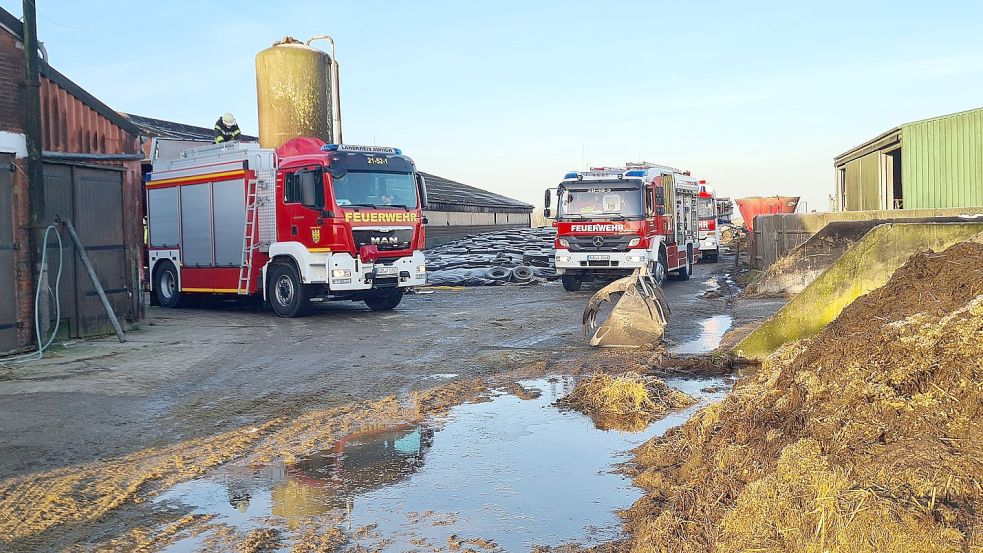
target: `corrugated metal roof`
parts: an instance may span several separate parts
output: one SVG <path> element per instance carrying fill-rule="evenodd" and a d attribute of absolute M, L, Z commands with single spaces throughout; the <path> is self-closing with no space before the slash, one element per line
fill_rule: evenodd
<path fill-rule="evenodd" d="M 214 137 L 213 128 L 196 126 L 131 114 L 124 113 L 123 115 L 138 128 L 143 135 L 151 137 L 170 138 L 189 140 L 200 140 L 211 142 Z M 257 137 L 243 134 L 240 139 L 251 142 L 258 141 Z"/>
<path fill-rule="evenodd" d="M 455 206 L 466 206 L 500 208 L 506 208 L 532 212 L 532 205 L 465 184 L 427 173 L 421 172 L 426 179 L 429 201 L 433 204 L 443 204 Z"/>

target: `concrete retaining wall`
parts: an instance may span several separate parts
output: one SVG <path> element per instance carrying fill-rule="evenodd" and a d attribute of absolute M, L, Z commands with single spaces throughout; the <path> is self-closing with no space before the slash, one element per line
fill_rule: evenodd
<path fill-rule="evenodd" d="M 838 260 L 773 316 L 750 334 L 733 349 L 734 353 L 744 359 L 761 361 L 785 343 L 813 336 L 838 316 L 841 311 L 858 297 L 886 284 L 895 271 L 916 252 L 928 250 L 941 251 L 956 243 L 970 239 L 983 231 L 983 220 L 971 223 L 889 223 L 875 227 L 841 256 Z"/>
<path fill-rule="evenodd" d="M 819 213 L 762 215 L 755 218 L 751 249 L 751 265 L 753 269 L 764 270 L 795 247 L 803 243 L 832 221 L 840 221 L 889 220 L 893 219 L 972 216 L 983 216 L 983 207 L 971 208 L 926 209 L 906 210 L 883 210 Z"/>

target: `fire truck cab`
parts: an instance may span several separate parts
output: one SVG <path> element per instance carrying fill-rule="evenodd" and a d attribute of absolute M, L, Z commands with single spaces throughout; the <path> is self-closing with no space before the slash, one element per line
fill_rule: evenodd
<path fill-rule="evenodd" d="M 146 182 L 148 218 L 148 261 L 153 294 L 160 304 L 171 308 L 190 295 L 215 294 L 251 296 L 268 300 L 277 316 L 292 317 L 308 311 L 312 302 L 339 300 L 364 301 L 371 310 L 388 310 L 397 307 L 406 289 L 426 283 L 422 210 L 427 204 L 426 184 L 411 159 L 395 148 L 326 144 L 315 138 L 298 137 L 274 150 L 237 142 L 185 150 L 178 159 L 156 162 Z"/>
<path fill-rule="evenodd" d="M 697 181 L 687 173 L 671 167 L 642 162 L 627 164 L 626 168 L 593 168 L 589 171 L 567 173 L 559 185 L 546 191 L 545 202 L 547 218 L 553 218 L 557 233 L 555 244 L 555 266 L 566 290 L 575 291 L 587 280 L 620 278 L 646 265 L 659 283 L 670 275 L 685 281 L 691 275 L 697 244 Z M 555 199 L 555 213 L 551 207 Z"/>

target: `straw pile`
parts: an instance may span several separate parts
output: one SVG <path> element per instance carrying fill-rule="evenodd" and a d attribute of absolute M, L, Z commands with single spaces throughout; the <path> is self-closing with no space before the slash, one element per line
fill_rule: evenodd
<path fill-rule="evenodd" d="M 786 345 L 769 358 L 755 375 L 742 379 L 728 398 L 699 412 L 684 425 L 638 448 L 636 482 L 648 492 L 626 515 L 632 551 L 962 551 L 983 549 L 983 256 L 983 244 L 965 242 L 938 253 L 915 254 L 885 286 L 857 300 L 815 338 Z"/>
<path fill-rule="evenodd" d="M 592 417 L 599 428 L 633 431 L 642 429 L 654 420 L 667 414 L 672 410 L 692 405 L 695 401 L 692 397 L 669 386 L 665 382 L 654 377 L 643 376 L 634 372 L 627 372 L 620 375 L 613 375 L 605 373 L 594 373 L 580 380 L 569 395 L 559 401 L 561 405 L 568 406 Z"/>

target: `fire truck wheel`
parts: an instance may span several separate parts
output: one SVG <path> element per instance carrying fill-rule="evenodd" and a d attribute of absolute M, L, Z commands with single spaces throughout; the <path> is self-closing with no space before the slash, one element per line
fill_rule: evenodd
<path fill-rule="evenodd" d="M 177 306 L 181 299 L 181 295 L 178 285 L 178 278 L 177 271 L 173 263 L 169 261 L 164 261 L 155 269 L 154 282 L 154 292 L 158 303 L 163 307 L 173 308 Z"/>
<path fill-rule="evenodd" d="M 580 290 L 582 285 L 582 281 L 579 276 L 575 275 L 562 275 L 561 279 L 563 286 L 566 291 L 572 292 Z"/>
<path fill-rule="evenodd" d="M 676 271 L 674 280 L 685 281 L 689 279 L 692 273 L 692 268 L 693 256 L 692 249 L 688 248 L 686 258 L 686 262 L 683 267 L 680 268 Z"/>
<path fill-rule="evenodd" d="M 266 294 L 274 311 L 278 316 L 288 318 L 303 315 L 309 310 L 311 306 L 306 288 L 303 284 L 296 269 L 292 264 L 284 263 L 274 263 L 268 271 L 269 279 L 269 288 Z"/>
<path fill-rule="evenodd" d="M 403 294 L 403 290 L 399 290 L 390 294 L 366 298 L 364 301 L 367 306 L 373 311 L 388 311 L 393 309 L 400 304 Z"/>

